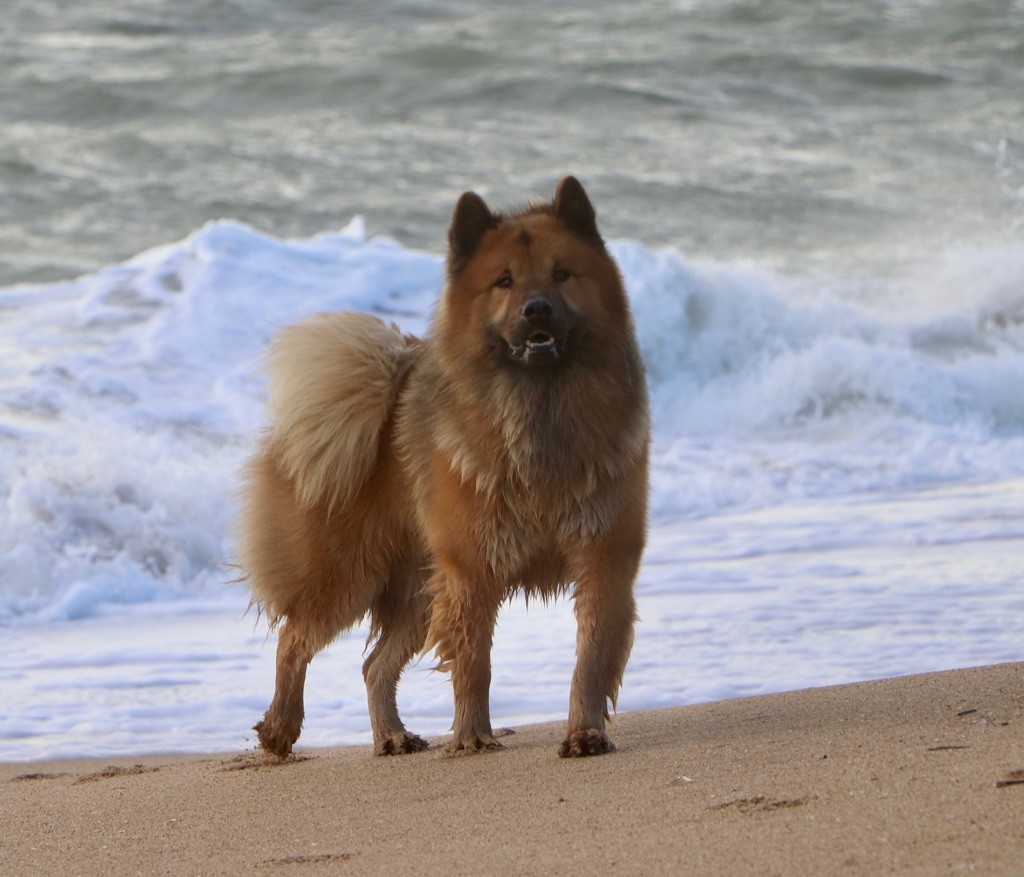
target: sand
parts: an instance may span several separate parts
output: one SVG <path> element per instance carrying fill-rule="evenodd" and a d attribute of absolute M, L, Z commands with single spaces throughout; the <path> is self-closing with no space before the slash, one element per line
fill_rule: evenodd
<path fill-rule="evenodd" d="M 446 759 L 438 748 L 418 755 L 377 759 L 364 747 L 302 751 L 290 763 L 270 763 L 255 753 L 0 765 L 0 875 L 269 874 L 640 874 L 777 875 L 890 874 L 1024 875 L 1024 662 L 618 716 L 613 732 L 620 751 L 597 759 L 561 760 L 555 755 L 562 728 L 553 724 L 518 728 L 500 752 Z"/>

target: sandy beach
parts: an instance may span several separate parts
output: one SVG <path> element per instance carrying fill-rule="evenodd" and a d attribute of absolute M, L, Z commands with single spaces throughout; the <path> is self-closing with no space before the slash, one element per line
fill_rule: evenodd
<path fill-rule="evenodd" d="M 367 747 L 302 750 L 288 763 L 270 763 L 257 753 L 0 764 L 0 873 L 14 875 L 241 874 L 543 874 L 554 873 L 818 875 L 827 874 L 1022 874 L 1024 863 L 1024 662 L 620 715 L 613 728 L 619 751 L 601 758 L 562 761 L 555 755 L 562 728 L 556 724 L 517 728 L 497 753 L 446 759 L 439 749 L 400 758 L 374 758 Z"/>

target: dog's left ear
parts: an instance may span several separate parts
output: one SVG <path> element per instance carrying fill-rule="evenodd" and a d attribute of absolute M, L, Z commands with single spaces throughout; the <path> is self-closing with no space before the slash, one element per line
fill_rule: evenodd
<path fill-rule="evenodd" d="M 553 204 L 553 211 L 556 217 L 566 225 L 573 233 L 603 249 L 604 245 L 596 224 L 596 213 L 581 183 L 572 175 L 563 178 L 558 184 Z"/>
<path fill-rule="evenodd" d="M 499 220 L 490 210 L 481 197 L 474 192 L 465 192 L 456 204 L 448 236 L 449 244 L 449 272 L 451 277 L 455 277 L 465 266 L 475 253 L 486 233 L 490 230 L 497 227 Z"/>

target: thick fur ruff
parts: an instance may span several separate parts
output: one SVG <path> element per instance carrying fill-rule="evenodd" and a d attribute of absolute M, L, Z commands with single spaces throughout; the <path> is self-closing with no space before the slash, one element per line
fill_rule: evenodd
<path fill-rule="evenodd" d="M 252 584 L 253 598 L 280 627 L 275 698 L 257 729 L 264 748 L 283 757 L 302 728 L 304 673 L 310 659 L 339 633 L 369 613 L 375 644 L 363 667 L 376 749 L 381 755 L 417 751 L 427 744 L 403 727 L 394 701 L 399 674 L 412 657 L 426 647 L 436 650 L 440 668 L 452 674 L 456 711 L 451 753 L 498 748 L 489 718 L 490 648 L 500 603 L 519 590 L 548 599 L 571 589 L 578 621 L 577 662 L 570 697 L 569 727 L 560 755 L 595 755 L 613 748 L 604 731 L 608 703 L 614 705 L 634 635 L 633 584 L 645 540 L 649 419 L 643 370 L 621 278 L 598 234 L 591 205 L 577 180 L 562 181 L 553 202 L 508 215 L 494 214 L 471 192 L 458 201 L 450 232 L 449 278 L 428 337 L 421 342 L 366 314 L 322 314 L 284 330 L 270 348 L 270 428 L 249 467 L 240 538 L 240 565 Z"/>

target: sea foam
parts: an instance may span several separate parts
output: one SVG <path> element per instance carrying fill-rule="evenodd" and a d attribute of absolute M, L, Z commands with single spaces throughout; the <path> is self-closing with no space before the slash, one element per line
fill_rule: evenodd
<path fill-rule="evenodd" d="M 4 355 L 0 377 L 0 623 L 83 618 L 122 605 L 199 596 L 217 602 L 230 587 L 237 472 L 260 428 L 265 389 L 261 366 L 264 347 L 276 329 L 314 311 L 352 309 L 374 312 L 410 331 L 424 332 L 444 275 L 440 257 L 367 236 L 359 219 L 340 232 L 297 241 L 280 241 L 233 222 L 211 223 L 184 240 L 71 282 L 0 290 Z M 1024 260 L 1020 253 L 975 254 L 933 279 L 936 290 L 963 283 L 963 265 L 974 264 L 970 296 L 935 295 L 946 303 L 909 312 L 897 305 L 915 291 L 872 281 L 870 302 L 848 278 L 792 279 L 763 266 L 695 262 L 672 250 L 653 251 L 633 242 L 611 244 L 627 282 L 651 385 L 655 430 L 652 509 L 655 523 L 814 498 L 1003 478 L 1024 472 Z"/>

